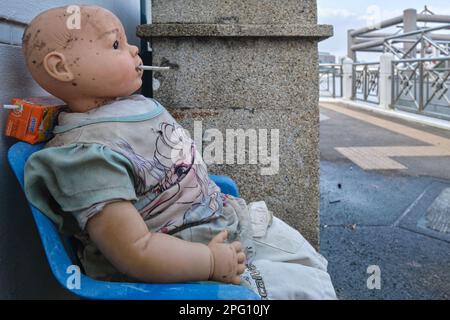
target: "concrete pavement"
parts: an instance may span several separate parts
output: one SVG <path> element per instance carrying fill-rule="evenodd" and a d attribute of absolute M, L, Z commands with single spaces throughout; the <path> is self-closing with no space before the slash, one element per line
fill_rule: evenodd
<path fill-rule="evenodd" d="M 329 270 L 340 299 L 450 299 L 450 198 L 450 154 L 446 154 L 450 145 L 450 131 L 430 127 L 380 115 L 367 111 L 326 103 L 321 106 L 321 252 L 329 261 Z M 368 289 L 367 280 L 372 274 L 367 273 L 367 268 L 372 265 L 379 266 L 381 289 Z M 439 155 L 430 153 L 431 148 L 439 150 Z"/>

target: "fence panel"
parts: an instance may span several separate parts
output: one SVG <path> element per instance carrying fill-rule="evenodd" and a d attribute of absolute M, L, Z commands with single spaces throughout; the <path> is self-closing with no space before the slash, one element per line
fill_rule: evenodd
<path fill-rule="evenodd" d="M 450 119 L 450 93 L 449 89 L 450 83 L 450 57 L 440 57 L 438 58 L 410 59 L 396 60 L 392 62 L 392 98 L 391 107 L 397 109 L 444 119 Z"/>

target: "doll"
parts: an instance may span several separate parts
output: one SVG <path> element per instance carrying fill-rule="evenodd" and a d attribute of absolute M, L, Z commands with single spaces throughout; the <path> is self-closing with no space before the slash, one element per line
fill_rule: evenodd
<path fill-rule="evenodd" d="M 223 194 L 209 177 L 206 166 L 192 141 L 164 107 L 157 101 L 135 93 L 142 85 L 142 63 L 136 46 L 129 45 L 121 22 L 108 10 L 95 6 L 80 6 L 75 24 L 66 23 L 74 16 L 64 7 L 50 9 L 37 16 L 24 31 L 23 50 L 27 65 L 34 79 L 47 91 L 65 102 L 70 110 L 59 115 L 54 138 L 47 143 L 44 149 L 32 155 L 25 167 L 25 189 L 28 199 L 58 225 L 61 231 L 74 235 L 83 243 L 79 255 L 86 273 L 96 279 L 113 279 L 117 273 L 139 281 L 156 282 L 178 282 L 208 280 L 245 285 L 259 293 L 262 298 L 335 298 L 335 293 L 326 269 L 327 262 L 299 233 L 266 210 L 250 210 L 244 199 Z M 252 231 L 252 225 L 256 220 L 265 221 L 264 232 L 255 236 Z"/>

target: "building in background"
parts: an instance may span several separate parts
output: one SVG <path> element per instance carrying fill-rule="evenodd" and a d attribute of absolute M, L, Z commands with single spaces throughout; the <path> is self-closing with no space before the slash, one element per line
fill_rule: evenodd
<path fill-rule="evenodd" d="M 328 52 L 319 52 L 319 63 L 323 64 L 324 63 L 336 63 L 336 57 Z"/>

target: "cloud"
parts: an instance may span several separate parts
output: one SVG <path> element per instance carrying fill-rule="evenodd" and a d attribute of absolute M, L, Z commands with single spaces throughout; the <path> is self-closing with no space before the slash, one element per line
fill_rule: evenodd
<path fill-rule="evenodd" d="M 428 5 L 427 8 L 435 14 L 444 15 L 450 15 L 450 7 L 442 7 L 430 5 Z M 423 9 L 419 10 L 418 11 L 419 14 Z"/>
<path fill-rule="evenodd" d="M 376 5 L 369 5 L 366 9 L 364 14 L 358 16 L 356 19 L 357 20 L 364 24 L 364 27 L 375 26 L 380 26 L 381 22 L 394 17 L 399 16 L 403 14 L 402 10 L 387 10 L 380 7 Z"/>
<path fill-rule="evenodd" d="M 357 14 L 347 9 L 324 8 L 320 7 L 319 6 L 318 11 L 318 16 L 325 18 L 336 17 L 348 18 L 357 16 Z"/>

